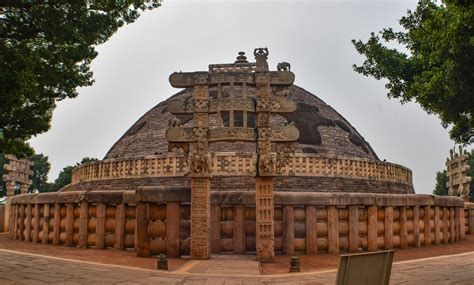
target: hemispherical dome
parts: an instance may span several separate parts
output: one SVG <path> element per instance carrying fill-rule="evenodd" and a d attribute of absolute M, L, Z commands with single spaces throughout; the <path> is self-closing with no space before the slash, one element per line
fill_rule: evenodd
<path fill-rule="evenodd" d="M 293 113 L 289 114 L 273 115 L 273 123 L 284 123 L 293 121 L 300 132 L 300 136 L 297 142 L 297 152 L 365 158 L 378 160 L 377 156 L 371 147 L 352 125 L 335 110 L 313 94 L 297 86 L 291 86 L 292 98 L 297 104 L 297 110 Z M 106 155 L 104 159 L 117 158 L 123 158 L 161 154 L 166 154 L 168 150 L 168 144 L 165 134 L 170 120 L 176 116 L 168 112 L 167 106 L 170 100 L 180 100 L 185 101 L 191 99 L 192 89 L 185 89 L 157 105 L 140 118 L 111 148 Z M 224 151 L 247 152 L 255 151 L 255 143 L 229 142 L 217 142 L 210 145 L 210 151 Z M 184 126 L 191 126 L 192 115 L 178 115 L 180 120 Z M 242 114 L 235 113 L 235 125 L 242 122 Z M 253 125 L 255 117 L 248 113 L 247 120 L 249 126 Z M 210 96 L 215 97 L 216 89 L 210 88 Z M 222 114 L 224 125 L 228 120 L 228 115 Z M 211 124 L 216 122 L 215 115 L 211 115 Z M 240 91 L 238 85 L 233 90 L 236 94 Z M 253 88 L 249 88 L 250 97 L 254 92 Z M 224 90 L 225 94 L 231 90 Z"/>
<path fill-rule="evenodd" d="M 278 140 L 272 141 L 275 163 L 280 163 L 274 181 L 274 191 L 348 192 L 413 193 L 411 171 L 403 166 L 380 161 L 371 147 L 352 125 L 335 110 L 320 99 L 302 88 L 292 85 L 294 74 L 289 71 L 289 63 L 280 63 L 273 75 L 275 82 L 284 82 L 284 89 L 276 83 L 265 90 L 266 96 L 270 96 L 274 112 L 270 116 L 270 126 L 276 130 L 290 128 L 300 135 L 294 145 L 294 153 L 286 155 L 279 151 Z M 71 185 L 64 190 L 132 190 L 146 186 L 190 187 L 191 178 L 187 176 L 191 159 L 178 149 L 169 150 L 167 130 L 177 130 L 180 136 L 194 127 L 193 110 L 197 106 L 193 89 L 187 88 L 157 105 L 141 117 L 111 148 L 102 161 L 82 165 L 74 170 Z M 263 98 L 256 98 L 257 80 L 266 80 L 261 74 L 252 84 L 234 84 L 235 78 L 253 81 L 255 71 L 260 65 L 238 59 L 234 64 L 209 65 L 210 73 L 202 72 L 195 73 L 193 79 L 184 73 L 173 73 L 169 80 L 173 86 L 184 87 L 192 86 L 192 79 L 201 82 L 210 75 L 228 80 L 227 84 L 218 83 L 208 84 L 205 89 L 214 104 L 214 111 L 206 113 L 205 125 L 210 133 L 222 131 L 237 132 L 242 130 L 253 131 L 257 123 L 255 110 L 259 115 L 259 124 L 268 120 L 256 108 Z M 209 159 L 206 164 L 212 177 L 211 184 L 212 191 L 255 191 L 255 178 L 259 161 L 257 149 L 258 132 L 251 136 L 236 142 L 236 137 L 223 135 L 220 139 L 209 140 Z M 242 102 L 252 102 L 256 109 L 244 107 Z M 199 124 L 203 123 L 199 111 L 195 112 Z M 296 104 L 296 111 L 285 114 L 289 109 L 293 110 Z M 292 108 L 284 107 L 289 101 Z M 203 95 L 196 92 L 195 97 Z"/>

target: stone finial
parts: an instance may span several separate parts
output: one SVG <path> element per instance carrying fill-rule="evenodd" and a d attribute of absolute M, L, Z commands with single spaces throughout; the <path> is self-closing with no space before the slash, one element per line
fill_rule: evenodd
<path fill-rule="evenodd" d="M 247 58 L 245 55 L 245 52 L 241 51 L 237 53 L 239 54 L 236 58 L 235 64 L 244 63 L 248 63 Z"/>

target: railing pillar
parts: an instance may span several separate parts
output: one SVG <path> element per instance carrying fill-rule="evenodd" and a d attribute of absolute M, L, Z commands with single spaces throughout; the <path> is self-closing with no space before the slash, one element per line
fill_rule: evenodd
<path fill-rule="evenodd" d="M 289 255 L 294 254 L 294 209 L 292 205 L 284 205 L 282 208 L 282 225 L 283 229 L 282 244 L 283 253 Z"/>
<path fill-rule="evenodd" d="M 244 212 L 245 210 L 244 205 L 235 205 L 234 207 L 234 211 L 233 218 L 234 216 L 233 238 L 233 249 L 234 253 L 243 254 L 244 254 L 246 250 L 246 246 L 245 242 L 246 238 L 245 233 L 245 221 Z"/>
<path fill-rule="evenodd" d="M 328 206 L 327 209 L 328 232 L 328 252 L 331 253 L 339 253 L 339 226 L 338 211 L 337 206 Z"/>
<path fill-rule="evenodd" d="M 368 251 L 375 251 L 378 249 L 377 236 L 377 207 L 375 206 L 371 206 L 367 208 L 368 216 L 368 222 L 367 220 L 368 228 L 367 226 L 368 234 L 367 238 L 368 240 Z"/>
<path fill-rule="evenodd" d="M 81 248 L 87 248 L 88 228 L 88 214 L 89 206 L 87 201 L 83 199 L 80 203 L 79 216 L 79 236 L 78 247 Z"/>
<path fill-rule="evenodd" d="M 179 248 L 179 243 L 180 221 L 180 202 L 168 202 L 166 205 L 166 251 L 168 257 L 178 258 L 180 257 Z"/>
<path fill-rule="evenodd" d="M 50 219 L 50 204 L 44 204 L 43 209 L 43 236 L 42 243 L 44 244 L 48 244 L 49 242 L 49 235 L 50 231 L 49 227 Z"/>
<path fill-rule="evenodd" d="M 106 205 L 103 203 L 97 203 L 96 210 L 96 249 L 105 249 L 105 229 L 106 209 Z"/>
<path fill-rule="evenodd" d="M 316 208 L 317 207 L 308 205 L 305 209 L 306 225 L 306 253 L 310 255 L 318 254 L 317 253 L 317 228 L 316 230 L 317 222 L 317 217 Z"/>
<path fill-rule="evenodd" d="M 349 251 L 355 252 L 354 251 L 359 251 L 359 217 L 358 206 L 352 205 L 348 207 L 348 211 L 349 217 L 348 216 L 349 237 Z"/>
<path fill-rule="evenodd" d="M 149 230 L 150 216 L 149 203 L 139 202 L 138 201 L 136 209 L 136 219 L 137 253 L 137 257 L 146 257 L 150 256 L 150 241 Z"/>
<path fill-rule="evenodd" d="M 125 238 L 125 234 L 126 212 L 126 204 L 121 203 L 116 205 L 116 214 L 115 223 L 116 221 L 115 230 L 115 249 L 123 250 L 125 247 L 124 242 Z M 168 215 L 167 218 L 168 220 Z"/>
<path fill-rule="evenodd" d="M 400 248 L 402 248 L 403 249 L 408 247 L 408 239 L 407 220 L 407 208 L 404 206 L 403 206 L 399 208 L 400 214 Z"/>

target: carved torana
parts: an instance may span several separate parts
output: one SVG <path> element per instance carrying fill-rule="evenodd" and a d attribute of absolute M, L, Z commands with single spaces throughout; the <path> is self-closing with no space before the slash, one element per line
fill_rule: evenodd
<path fill-rule="evenodd" d="M 465 200 L 466 202 L 469 201 L 470 195 L 470 184 L 472 179 L 469 175 L 470 166 L 469 165 L 469 154 L 459 146 L 459 154 L 454 147 L 450 152 L 450 157 L 448 157 L 446 162 L 448 181 L 447 185 L 448 189 L 448 194 L 451 196 L 458 196 Z"/>
<path fill-rule="evenodd" d="M 32 180 L 30 178 L 33 174 L 31 168 L 34 164 L 33 162 L 27 159 L 18 159 L 15 155 L 8 154 L 4 157 L 10 162 L 3 166 L 6 173 L 2 177 L 6 184 L 7 190 L 7 196 L 13 196 L 18 183 L 20 186 L 20 194 L 26 194 L 30 185 L 32 184 Z"/>
<path fill-rule="evenodd" d="M 187 168 L 192 178 L 191 207 L 191 223 L 198 223 L 193 228 L 203 223 L 207 225 L 210 220 L 203 221 L 201 216 L 196 222 L 193 217 L 193 207 L 210 203 L 201 196 L 195 195 L 196 179 L 203 183 L 203 179 L 209 179 L 211 171 L 210 163 L 209 143 L 221 141 L 256 141 L 256 185 L 257 259 L 262 260 L 274 260 L 273 241 L 273 210 L 268 212 L 268 208 L 273 208 L 273 177 L 281 173 L 283 168 L 290 160 L 289 155 L 295 153 L 291 146 L 277 148 L 277 152 L 272 152 L 272 143 L 293 143 L 299 138 L 299 132 L 293 123 L 273 126 L 271 120 L 272 113 L 290 113 L 296 111 L 297 105 L 292 99 L 288 88 L 292 85 L 295 77 L 290 70 L 290 64 L 285 62 L 279 64 L 276 71 L 269 71 L 267 59 L 269 53 L 267 48 L 254 49 L 255 63 L 249 63 L 241 52 L 235 64 L 211 65 L 208 72 L 181 72 L 171 74 L 169 80 L 173 87 L 182 88 L 194 88 L 193 98 L 185 101 L 172 101 L 167 109 L 173 114 L 193 114 L 194 127 L 183 127 L 179 121 L 170 122 L 166 135 L 170 144 L 190 144 Z M 191 231 L 191 256 L 195 258 L 208 258 L 207 251 L 210 241 L 203 238 L 192 237 L 196 230 Z M 255 98 L 248 98 L 245 92 L 238 99 L 234 93 L 235 85 L 240 85 L 243 91 L 248 86 L 255 86 Z M 251 128 L 246 126 L 248 112 L 256 114 L 256 128 Z M 245 122 L 242 126 L 235 126 L 235 112 L 241 112 Z M 217 125 L 209 126 L 210 113 L 217 114 Z M 217 87 L 217 98 L 211 98 L 208 91 L 212 87 Z M 230 86 L 228 97 L 223 98 L 223 86 Z M 228 113 L 228 123 L 224 126 L 222 116 L 223 112 Z M 271 96 L 273 89 L 277 95 Z"/>

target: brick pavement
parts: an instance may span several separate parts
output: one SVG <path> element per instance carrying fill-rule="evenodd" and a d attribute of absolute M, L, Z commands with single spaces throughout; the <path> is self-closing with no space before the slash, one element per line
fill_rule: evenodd
<path fill-rule="evenodd" d="M 90 262 L 68 260 L 0 249 L 0 284 L 187 284 L 280 284 L 334 284 L 336 276 L 335 270 L 317 273 L 284 274 L 274 275 L 252 275 L 257 272 L 252 267 L 247 272 L 242 267 L 245 262 L 237 261 L 233 258 L 216 258 L 213 262 L 217 270 L 210 269 L 209 261 L 201 262 L 191 261 L 186 265 L 174 272 L 165 272 L 114 265 L 107 265 Z M 455 255 L 400 262 L 393 265 L 391 284 L 469 284 L 474 285 L 474 252 Z M 222 268 L 229 267 L 229 273 L 222 273 Z M 232 273 L 233 268 L 238 270 L 242 275 Z"/>

